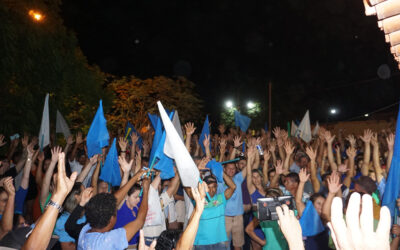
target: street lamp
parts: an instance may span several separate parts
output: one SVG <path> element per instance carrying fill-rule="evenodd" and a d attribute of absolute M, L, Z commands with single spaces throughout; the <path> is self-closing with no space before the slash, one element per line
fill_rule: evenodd
<path fill-rule="evenodd" d="M 225 104 L 227 108 L 232 108 L 233 106 L 233 102 L 229 100 L 228 101 L 227 100 Z"/>
<path fill-rule="evenodd" d="M 367 113 L 363 115 L 366 117 L 369 117 L 369 114 Z"/>
<path fill-rule="evenodd" d="M 247 104 L 247 106 L 250 110 L 251 109 L 255 107 L 255 104 L 251 101 L 250 100 Z"/>
<path fill-rule="evenodd" d="M 30 10 L 28 13 L 29 15 L 33 20 L 38 22 L 43 20 L 44 16 L 43 14 L 38 11 L 34 10 Z"/>
<path fill-rule="evenodd" d="M 337 114 L 338 111 L 336 110 L 338 109 L 332 108 L 330 111 L 331 114 L 333 115 Z"/>

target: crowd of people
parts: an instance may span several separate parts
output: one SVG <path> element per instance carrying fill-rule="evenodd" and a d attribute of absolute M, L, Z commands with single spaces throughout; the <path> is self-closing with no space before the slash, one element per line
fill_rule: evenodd
<path fill-rule="evenodd" d="M 54 138 L 48 147 L 41 149 L 36 137 L 25 136 L 7 141 L 4 136 L 0 136 L 0 146 L 7 149 L 0 162 L 0 246 L 14 249 L 250 249 L 398 249 L 400 242 L 400 227 L 397 223 L 397 217 L 392 222 L 389 210 L 381 204 L 394 150 L 395 135 L 389 130 L 375 131 L 367 130 L 361 135 L 347 135 L 342 131 L 335 135 L 321 127 L 311 141 L 307 143 L 278 127 L 270 131 L 261 130 L 244 132 L 234 128 L 227 129 L 222 125 L 213 133 L 201 141 L 193 123 L 188 122 L 183 128 L 184 142 L 199 170 L 201 179 L 197 187 L 183 187 L 177 167 L 169 180 L 163 177 L 163 173 L 151 167 L 149 160 L 154 134 L 151 130 L 143 134 L 120 135 L 118 142 L 118 160 L 121 178 L 121 184 L 115 187 L 99 178 L 108 149 L 103 147 L 103 153 L 88 157 L 84 136 L 80 132 L 66 139 L 64 144 L 57 146 Z M 285 205 L 275 207 L 279 220 L 258 220 L 257 201 L 262 198 L 275 198 L 281 196 L 292 196 L 296 207 L 292 209 Z M 304 235 L 305 229 L 299 222 L 311 205 L 323 227 L 314 235 Z"/>

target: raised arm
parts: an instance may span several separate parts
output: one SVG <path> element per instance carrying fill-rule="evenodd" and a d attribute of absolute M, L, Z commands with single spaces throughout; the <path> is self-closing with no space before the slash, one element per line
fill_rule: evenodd
<path fill-rule="evenodd" d="M 337 165 L 341 165 L 342 164 L 341 157 L 341 147 L 338 145 L 336 145 L 335 148 L 336 161 Z"/>
<path fill-rule="evenodd" d="M 27 149 L 28 153 L 27 160 L 26 160 L 22 179 L 21 182 L 20 187 L 26 190 L 27 189 L 28 189 L 29 184 L 29 180 L 30 172 L 32 164 L 32 159 L 34 154 L 33 145 L 29 145 Z"/>
<path fill-rule="evenodd" d="M 74 139 L 72 135 L 70 135 L 67 139 L 65 149 L 64 147 L 64 151 L 65 155 L 68 155 L 68 152 L 71 146 L 74 142 Z"/>
<path fill-rule="evenodd" d="M 47 248 L 55 225 L 59 211 L 55 206 L 49 206 L 41 217 L 27 240 L 25 242 L 22 248 L 23 250 L 30 249 L 34 250 L 39 249 L 45 249 Z M 57 184 L 55 192 L 51 200 L 60 206 L 62 205 L 66 197 L 71 190 L 75 182 L 77 176 L 76 172 L 72 173 L 70 178 L 66 177 L 65 166 L 65 160 L 64 153 L 60 153 L 58 161 L 59 161 L 58 167 L 57 180 Z"/>
<path fill-rule="evenodd" d="M 254 147 L 249 147 L 247 153 L 247 163 L 246 167 L 247 175 L 246 181 L 247 183 L 247 187 L 250 194 L 252 194 L 256 189 L 252 182 L 252 165 L 255 157 L 256 151 Z"/>
<path fill-rule="evenodd" d="M 240 150 L 239 149 L 243 143 L 240 136 L 235 136 L 233 140 L 234 145 L 234 149 L 233 147 L 230 157 L 230 160 L 236 159 L 235 158 L 238 152 L 239 154 L 240 152 Z"/>
<path fill-rule="evenodd" d="M 3 185 L 8 195 L 8 199 L 5 208 L 3 215 L 1 219 L 1 227 L 0 238 L 1 238 L 10 231 L 12 230 L 13 224 L 14 209 L 15 197 L 15 188 L 13 184 L 13 180 L 11 177 L 7 177 L 4 181 Z"/>
<path fill-rule="evenodd" d="M 207 158 L 211 159 L 212 158 L 210 150 L 210 135 L 205 135 L 205 140 L 204 138 L 203 143 L 206 153 L 205 151 Z"/>
<path fill-rule="evenodd" d="M 87 176 L 93 166 L 98 160 L 99 155 L 96 154 L 91 158 L 89 160 L 78 176 L 76 181 L 79 182 L 83 182 Z"/>
<path fill-rule="evenodd" d="M 289 168 L 290 158 L 293 153 L 294 149 L 294 148 L 291 142 L 288 139 L 285 144 L 284 146 L 286 154 L 286 155 L 283 167 L 284 167 L 284 173 L 289 173 Z"/>
<path fill-rule="evenodd" d="M 74 161 L 77 153 L 77 151 L 80 145 L 83 141 L 82 134 L 81 132 L 78 132 L 76 136 L 75 144 L 71 153 L 69 156 L 69 161 Z"/>
<path fill-rule="evenodd" d="M 348 157 L 349 172 L 348 170 L 345 179 L 344 177 L 343 183 L 345 186 L 349 188 L 351 184 L 351 181 L 354 175 L 355 162 L 356 150 L 353 148 L 351 147 L 346 150 L 346 153 Z"/>
<path fill-rule="evenodd" d="M 224 193 L 226 200 L 230 199 L 234 192 L 236 188 L 236 186 L 231 177 L 230 177 L 224 173 L 223 174 L 223 178 L 225 182 L 225 183 L 228 187 L 225 191 Z"/>
<path fill-rule="evenodd" d="M 305 204 L 303 203 L 302 199 L 304 188 L 305 183 L 307 182 L 310 176 L 310 174 L 307 174 L 307 170 L 304 168 L 302 169 L 301 169 L 299 173 L 299 177 L 300 181 L 297 190 L 295 200 L 296 204 L 296 208 L 297 208 L 299 216 L 301 217 L 303 212 L 305 208 Z"/>
<path fill-rule="evenodd" d="M 310 159 L 311 177 L 311 181 L 313 188 L 314 192 L 317 193 L 320 191 L 320 183 L 317 177 L 317 173 L 316 158 L 316 152 L 311 148 L 313 147 L 307 147 L 306 152 L 306 153 Z"/>
<path fill-rule="evenodd" d="M 388 150 L 386 166 L 386 172 L 388 175 L 391 166 L 391 162 L 393 157 L 394 147 L 394 141 L 395 137 L 393 133 L 390 133 L 386 139 L 388 146 Z"/>
<path fill-rule="evenodd" d="M 361 174 L 364 176 L 368 176 L 369 171 L 370 157 L 370 143 L 372 136 L 372 131 L 368 129 L 366 130 L 364 130 L 364 135 L 359 137 L 363 140 L 364 144 L 364 155 L 363 164 L 361 170 Z"/>
<path fill-rule="evenodd" d="M 57 146 L 51 150 L 52 154 L 51 162 L 45 174 L 42 185 L 40 196 L 40 205 L 42 209 L 44 209 L 46 204 L 45 205 L 49 192 L 50 185 L 54 169 L 58 161 L 60 153 L 62 153 L 62 148 Z"/>
<path fill-rule="evenodd" d="M 277 160 L 275 167 L 276 174 L 274 176 L 271 181 L 270 188 L 278 188 L 279 184 L 279 179 L 281 174 L 282 175 L 284 173 L 283 166 L 283 164 L 281 160 Z"/>
<path fill-rule="evenodd" d="M 136 144 L 139 139 L 138 135 L 136 133 L 132 132 L 130 136 L 131 138 L 131 143 L 132 143 L 130 151 L 130 159 L 134 161 L 135 162 L 136 146 Z"/>
<path fill-rule="evenodd" d="M 203 182 L 202 184 L 198 183 L 198 188 L 191 188 L 191 192 L 196 204 L 194 211 L 192 214 L 187 226 L 179 240 L 177 244 L 176 249 L 191 249 L 193 246 L 199 224 L 200 218 L 202 213 L 204 209 L 205 197 L 208 190 L 207 184 Z"/>
<path fill-rule="evenodd" d="M 275 141 L 271 141 L 270 145 L 269 143 L 269 148 L 268 148 L 271 153 L 272 158 L 273 162 L 274 166 L 275 165 L 277 160 L 275 152 L 276 150 L 276 143 Z"/>
<path fill-rule="evenodd" d="M 221 162 L 225 161 L 225 155 L 227 143 L 225 138 L 221 137 L 219 145 L 220 153 L 219 151 L 220 156 L 219 158 L 219 162 Z"/>
<path fill-rule="evenodd" d="M 264 150 L 264 155 L 263 153 L 264 161 L 263 168 L 262 170 L 264 178 L 268 179 L 269 163 L 270 156 L 271 156 L 268 150 Z"/>
<path fill-rule="evenodd" d="M 379 145 L 376 132 L 374 133 L 371 139 L 371 143 L 373 147 L 373 164 L 375 172 L 376 178 L 377 183 L 380 183 L 383 177 L 383 172 L 380 164 L 379 155 Z"/>
<path fill-rule="evenodd" d="M 135 220 L 125 225 L 124 228 L 126 231 L 126 237 L 129 241 L 143 226 L 145 222 L 147 212 L 148 208 L 148 196 L 150 181 L 148 177 L 144 177 L 146 178 L 143 178 L 143 195 L 140 207 L 137 216 Z"/>
<path fill-rule="evenodd" d="M 327 144 L 327 151 L 329 163 L 332 171 L 337 171 L 337 165 L 335 161 L 334 160 L 332 146 L 333 140 L 335 139 L 335 135 L 333 136 L 332 137 L 330 131 L 326 131 L 325 134 L 325 140 Z"/>
<path fill-rule="evenodd" d="M 116 198 L 117 202 L 117 204 L 120 204 L 123 200 L 131 187 L 139 180 L 144 171 L 140 171 L 134 175 L 128 182 L 114 193 L 114 197 Z M 132 159 L 129 163 L 127 163 L 125 158 L 120 156 L 118 160 L 118 161 L 121 166 L 123 165 L 125 165 L 121 168 L 126 169 L 130 168 L 133 163 Z"/>
<path fill-rule="evenodd" d="M 189 153 L 191 152 L 191 144 L 192 134 L 195 132 L 196 128 L 195 126 L 194 128 L 194 123 L 190 122 L 186 123 L 184 127 L 185 127 L 186 135 L 185 145 Z"/>
<path fill-rule="evenodd" d="M 93 173 L 91 181 L 91 187 L 93 187 L 93 195 L 95 195 L 97 194 L 97 190 L 98 180 L 101 166 L 102 156 L 98 157 L 96 167 L 94 172 Z"/>
<path fill-rule="evenodd" d="M 329 192 L 323 205 L 322 212 L 322 217 L 325 221 L 326 222 L 330 222 L 331 220 L 331 206 L 333 199 L 339 191 L 341 187 L 339 175 L 338 176 L 337 172 L 333 172 L 329 178 L 327 179 Z"/>
<path fill-rule="evenodd" d="M 126 158 L 126 151 L 128 143 L 128 141 L 123 137 L 119 137 L 118 142 L 119 146 L 121 150 L 120 152 L 120 156 L 124 156 L 122 157 Z"/>
<path fill-rule="evenodd" d="M 36 180 L 37 185 L 41 187 L 42 186 L 43 176 L 43 164 L 45 159 L 44 152 L 40 152 L 38 156 L 38 164 L 35 177 L 35 182 Z"/>

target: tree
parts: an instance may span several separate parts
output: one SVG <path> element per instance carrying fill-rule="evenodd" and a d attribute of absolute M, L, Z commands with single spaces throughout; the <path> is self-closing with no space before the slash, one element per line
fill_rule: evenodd
<path fill-rule="evenodd" d="M 3 36 L 0 40 L 0 90 L 2 94 L 0 101 L 0 131 L 7 134 L 26 131 L 36 135 L 39 130 L 45 95 L 50 92 L 50 121 L 55 121 L 55 110 L 59 109 L 70 123 L 71 128 L 78 129 L 88 125 L 94 114 L 100 98 L 107 98 L 106 93 L 102 91 L 102 85 L 104 81 L 104 74 L 95 66 L 90 66 L 79 47 L 75 34 L 65 28 L 59 15 L 59 6 L 61 2 L 57 0 L 44 1 L 38 0 L 33 1 L 23 0 L 19 1 L 0 1 L 0 32 Z M 35 21 L 28 15 L 29 9 L 39 9 L 45 17 L 41 22 Z M 55 128 L 55 122 L 51 126 Z"/>
<path fill-rule="evenodd" d="M 111 129 L 115 131 L 125 127 L 127 121 L 129 121 L 139 129 L 149 124 L 147 113 L 158 113 L 156 102 L 161 101 L 164 107 L 170 110 L 178 110 L 181 122 L 188 121 L 196 121 L 202 117 L 202 101 L 199 99 L 194 91 L 195 84 L 183 77 L 178 77 L 174 79 L 163 76 L 159 76 L 143 80 L 132 76 L 116 79 L 108 85 L 108 90 L 114 94 L 111 111 L 106 117 Z"/>

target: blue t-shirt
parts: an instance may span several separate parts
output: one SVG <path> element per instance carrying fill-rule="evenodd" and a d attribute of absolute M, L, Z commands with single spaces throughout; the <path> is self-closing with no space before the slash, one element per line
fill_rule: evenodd
<path fill-rule="evenodd" d="M 136 220 L 138 209 L 137 207 L 134 207 L 132 211 L 127 205 L 125 201 L 121 208 L 117 211 L 117 215 L 116 222 L 113 229 L 117 229 L 123 227 L 127 224 L 135 220 Z M 139 232 L 137 232 L 132 238 L 129 242 L 129 245 L 133 245 L 138 243 L 139 239 Z"/>
<path fill-rule="evenodd" d="M 87 233 L 91 228 L 89 224 L 86 224 L 82 229 L 79 236 L 78 246 L 77 249 L 80 250 L 95 250 L 99 249 L 116 250 L 120 250 L 128 248 L 128 242 L 126 236 L 126 229 L 122 228 L 115 229 L 105 233 L 93 232 Z"/>
<path fill-rule="evenodd" d="M 18 214 L 23 214 L 23 211 L 25 199 L 27 194 L 28 190 L 21 187 L 16 191 L 15 200 L 15 207 L 14 212 Z"/>
<path fill-rule="evenodd" d="M 206 202 L 203 213 L 201 215 L 198 229 L 194 244 L 195 245 L 209 245 L 218 243 L 228 241 L 225 226 L 225 210 L 227 202 L 223 192 L 212 197 L 211 201 Z"/>
<path fill-rule="evenodd" d="M 227 202 L 225 211 L 225 215 L 228 216 L 232 216 L 243 215 L 244 211 L 243 207 L 243 203 L 241 185 L 244 179 L 243 176 L 242 172 L 238 172 L 232 179 L 236 186 L 236 188 L 233 194 L 229 200 Z M 224 186 L 223 190 L 225 191 L 228 187 L 225 183 L 223 186 Z"/>
<path fill-rule="evenodd" d="M 70 215 L 70 213 L 69 212 L 65 212 L 57 219 L 56 224 L 54 230 L 54 234 L 58 236 L 59 236 L 59 241 L 62 242 L 75 242 L 74 238 L 70 237 L 70 236 L 65 230 L 65 224 Z M 86 217 L 84 216 L 77 221 L 77 224 L 81 224 L 85 222 L 86 222 Z"/>

